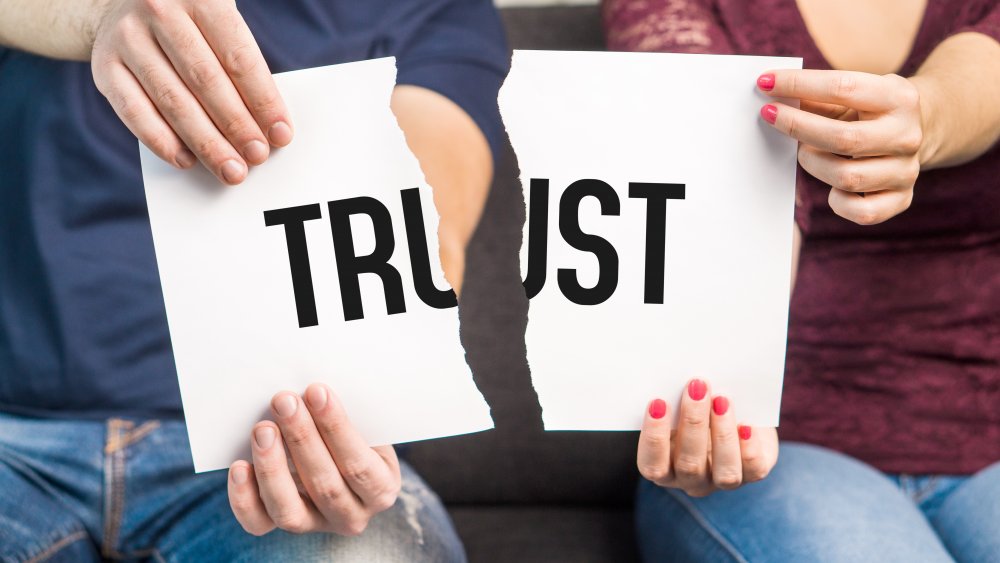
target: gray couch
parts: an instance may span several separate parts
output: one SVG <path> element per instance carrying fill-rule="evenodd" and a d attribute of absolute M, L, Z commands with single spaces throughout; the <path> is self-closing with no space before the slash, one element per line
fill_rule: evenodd
<path fill-rule="evenodd" d="M 496 178 L 482 221 L 470 247 L 465 286 L 461 305 L 462 337 L 475 378 L 491 406 L 497 429 L 489 432 L 410 445 L 405 455 L 446 502 L 472 562 L 616 562 L 637 560 L 631 508 L 637 477 L 634 462 L 637 433 L 544 432 L 525 357 L 524 334 L 529 306 L 522 289 L 517 258 L 525 212 L 514 156 L 509 149 L 497 168 Z M 512 8 L 502 11 L 513 48 L 592 50 L 603 48 L 597 7 Z"/>

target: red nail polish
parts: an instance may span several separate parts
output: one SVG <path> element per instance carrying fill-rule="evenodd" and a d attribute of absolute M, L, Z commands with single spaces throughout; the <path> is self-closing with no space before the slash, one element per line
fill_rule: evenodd
<path fill-rule="evenodd" d="M 729 406 L 729 402 L 727 398 L 723 396 L 718 396 L 713 399 L 712 404 L 712 408 L 716 415 L 720 416 L 725 414 L 728 410 Z"/>
<path fill-rule="evenodd" d="M 766 91 L 770 91 L 774 88 L 775 84 L 775 75 L 770 73 L 758 76 L 760 77 L 757 80 L 757 84 L 759 88 Z"/>
<path fill-rule="evenodd" d="M 746 440 L 750 439 L 752 432 L 751 427 L 743 425 L 739 425 L 738 428 L 738 434 L 741 440 Z"/>
<path fill-rule="evenodd" d="M 690 398 L 696 401 L 702 400 L 705 396 L 707 392 L 707 386 L 703 380 L 695 379 L 688 384 L 688 393 Z"/>
<path fill-rule="evenodd" d="M 666 402 L 660 399 L 655 399 L 650 403 L 649 408 L 649 415 L 654 419 L 660 419 L 664 417 L 666 413 L 667 407 Z"/>
<path fill-rule="evenodd" d="M 774 124 L 776 120 L 778 111 L 775 105 L 767 104 L 761 108 L 760 113 L 761 117 L 769 123 Z"/>

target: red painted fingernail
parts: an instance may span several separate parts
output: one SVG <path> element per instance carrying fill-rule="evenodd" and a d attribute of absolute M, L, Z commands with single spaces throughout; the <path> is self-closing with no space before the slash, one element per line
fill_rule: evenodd
<path fill-rule="evenodd" d="M 666 402 L 660 399 L 655 399 L 650 403 L 649 408 L 649 415 L 654 419 L 660 419 L 664 417 L 666 413 L 667 407 Z"/>
<path fill-rule="evenodd" d="M 713 410 L 716 415 L 720 416 L 725 414 L 728 410 L 729 406 L 729 402 L 727 398 L 723 396 L 718 396 L 713 399 L 712 406 Z"/>
<path fill-rule="evenodd" d="M 775 105 L 767 104 L 761 108 L 760 113 L 761 117 L 765 120 L 771 124 L 774 124 L 776 120 L 778 111 Z"/>
<path fill-rule="evenodd" d="M 752 432 L 751 427 L 743 425 L 739 425 L 738 428 L 738 434 L 741 440 L 746 440 L 750 439 Z"/>
<path fill-rule="evenodd" d="M 707 386 L 703 380 L 695 379 L 688 384 L 688 393 L 691 399 L 698 401 L 702 400 L 705 396 L 707 392 Z"/>
<path fill-rule="evenodd" d="M 775 75 L 770 73 L 758 76 L 760 77 L 757 80 L 757 84 L 759 88 L 766 91 L 770 91 L 774 88 L 775 84 Z"/>

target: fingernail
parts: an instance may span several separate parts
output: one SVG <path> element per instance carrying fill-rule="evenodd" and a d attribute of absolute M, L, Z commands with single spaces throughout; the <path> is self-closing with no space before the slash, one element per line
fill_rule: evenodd
<path fill-rule="evenodd" d="M 705 396 L 707 392 L 707 386 L 703 380 L 695 379 L 688 384 L 688 393 L 690 398 L 696 401 L 702 400 Z"/>
<path fill-rule="evenodd" d="M 718 396 L 713 399 L 712 404 L 712 408 L 716 415 L 720 416 L 725 414 L 728 410 L 729 406 L 729 402 L 727 398 L 723 396 Z"/>
<path fill-rule="evenodd" d="M 237 183 L 243 180 L 246 172 L 245 167 L 240 163 L 235 160 L 228 160 L 221 166 L 221 172 L 223 177 L 226 182 L 233 184 Z"/>
<path fill-rule="evenodd" d="M 739 425 L 738 428 L 738 434 L 741 440 L 746 440 L 750 439 L 752 432 L 751 427 L 743 425 Z"/>
<path fill-rule="evenodd" d="M 284 122 L 277 122 L 271 126 L 268 132 L 269 141 L 275 146 L 282 147 L 290 143 L 292 139 L 292 131 L 289 125 Z"/>
<path fill-rule="evenodd" d="M 243 154 L 247 161 L 254 165 L 262 163 L 266 160 L 269 154 L 269 150 L 266 144 L 258 140 L 253 140 L 244 147 Z"/>
<path fill-rule="evenodd" d="M 298 403 L 297 399 L 290 394 L 282 394 L 274 399 L 272 403 L 274 410 L 278 416 L 284 418 L 292 416 L 296 413 Z"/>
<path fill-rule="evenodd" d="M 770 73 L 758 76 L 760 77 L 757 80 L 757 84 L 759 88 L 766 91 L 770 91 L 774 88 L 775 84 L 775 75 Z"/>
<path fill-rule="evenodd" d="M 192 167 L 197 161 L 195 155 L 189 150 L 185 148 L 178 152 L 176 156 L 176 163 L 180 168 L 185 169 Z"/>
<path fill-rule="evenodd" d="M 660 399 L 655 399 L 650 403 L 649 410 L 649 415 L 654 419 L 660 419 L 664 417 L 666 413 L 667 407 L 666 402 Z"/>
<path fill-rule="evenodd" d="M 243 464 L 233 467 L 231 474 L 232 474 L 232 479 L 235 484 L 242 484 L 246 482 L 248 478 L 248 472 L 246 467 Z"/>
<path fill-rule="evenodd" d="M 305 399 L 309 407 L 314 410 L 320 410 L 325 407 L 328 398 L 326 389 L 322 386 L 317 384 L 313 384 L 306 391 Z"/>
<path fill-rule="evenodd" d="M 775 105 L 767 104 L 761 108 L 760 113 L 761 117 L 770 124 L 774 124 L 776 120 L 778 111 Z"/>
<path fill-rule="evenodd" d="M 268 449 L 273 445 L 275 438 L 275 432 L 273 428 L 265 425 L 257 428 L 254 432 L 255 441 L 260 449 Z"/>

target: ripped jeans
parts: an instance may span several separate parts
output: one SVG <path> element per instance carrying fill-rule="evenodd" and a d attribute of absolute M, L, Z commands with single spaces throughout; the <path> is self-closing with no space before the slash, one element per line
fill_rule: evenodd
<path fill-rule="evenodd" d="M 320 533 L 295 536 L 279 530 L 258 538 L 246 533 L 232 515 L 228 500 L 225 470 L 194 475 L 185 425 L 177 420 L 134 421 L 115 419 L 100 421 L 39 420 L 15 417 L 0 413 L 0 562 L 134 560 L 163 561 L 300 561 L 375 562 L 465 561 L 464 550 L 439 499 L 407 464 L 402 464 L 402 490 L 395 506 L 374 518 L 363 535 L 350 538 Z"/>

